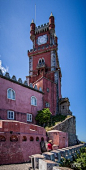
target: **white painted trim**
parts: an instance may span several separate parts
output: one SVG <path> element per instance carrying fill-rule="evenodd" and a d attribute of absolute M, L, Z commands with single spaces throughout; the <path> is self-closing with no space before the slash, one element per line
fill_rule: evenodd
<path fill-rule="evenodd" d="M 16 99 L 16 94 L 15 97 L 15 99 L 12 99 L 12 90 L 14 93 L 15 94 L 15 92 L 12 88 L 8 88 L 7 91 L 7 99 L 14 100 Z M 8 91 L 11 90 L 11 98 L 8 97 Z"/>
<path fill-rule="evenodd" d="M 14 111 L 8 110 L 7 113 L 7 118 L 11 120 L 14 120 Z M 9 112 L 12 112 L 13 114 L 13 118 L 9 118 Z"/>
<path fill-rule="evenodd" d="M 45 60 L 42 56 L 42 58 L 44 61 L 45 63 Z"/>
<path fill-rule="evenodd" d="M 27 113 L 27 122 L 32 122 L 32 114 Z M 28 120 L 28 115 L 31 116 L 31 121 L 29 118 Z"/>
<path fill-rule="evenodd" d="M 31 105 L 35 106 L 37 106 L 37 98 L 34 96 L 32 96 L 31 99 Z M 36 105 L 33 104 L 32 102 L 32 98 L 36 99 Z"/>

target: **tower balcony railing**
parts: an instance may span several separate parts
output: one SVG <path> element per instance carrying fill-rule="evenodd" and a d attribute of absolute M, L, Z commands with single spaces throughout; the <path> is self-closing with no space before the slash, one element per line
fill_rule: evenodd
<path fill-rule="evenodd" d="M 51 44 L 47 45 L 49 44 L 41 46 L 40 46 L 37 48 L 30 49 L 30 52 L 28 49 L 28 53 L 31 53 L 37 51 L 43 50 L 49 48 L 51 48 L 55 46 L 55 47 L 59 44 Z"/>
<path fill-rule="evenodd" d="M 46 66 L 45 63 L 39 63 L 41 64 L 37 64 L 37 68 L 42 68 L 43 67 L 44 68 Z"/>

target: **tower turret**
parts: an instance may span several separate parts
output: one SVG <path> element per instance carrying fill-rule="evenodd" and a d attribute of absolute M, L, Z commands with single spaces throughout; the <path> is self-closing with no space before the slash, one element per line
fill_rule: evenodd
<path fill-rule="evenodd" d="M 30 38 L 33 42 L 35 38 L 35 24 L 33 20 L 32 21 L 30 25 Z"/>
<path fill-rule="evenodd" d="M 56 31 L 55 30 L 54 17 L 51 11 L 51 14 L 49 18 L 49 29 L 51 34 L 52 34 Z"/>
<path fill-rule="evenodd" d="M 36 27 L 34 22 L 32 19 L 32 22 L 30 26 L 30 39 L 32 40 L 33 44 L 33 50 L 32 48 L 29 52 L 28 50 L 29 62 L 29 72 L 28 81 L 33 84 L 33 86 L 37 85 L 38 90 L 40 86 L 44 93 L 43 100 L 43 107 L 49 107 L 53 115 L 57 114 L 58 113 L 59 115 L 59 98 L 61 98 L 61 82 L 60 69 L 58 55 L 57 50 L 58 48 L 57 37 L 55 33 L 55 26 L 54 17 L 52 13 L 51 14 L 49 18 L 49 23 L 41 25 Z"/>

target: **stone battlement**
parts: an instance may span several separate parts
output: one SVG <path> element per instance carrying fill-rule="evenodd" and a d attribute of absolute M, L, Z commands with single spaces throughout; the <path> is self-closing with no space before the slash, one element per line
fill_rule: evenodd
<path fill-rule="evenodd" d="M 44 23 L 46 24 L 36 27 L 35 28 L 35 34 L 38 33 L 42 32 L 43 30 L 45 33 L 45 30 L 46 32 L 49 27 L 49 23 Z"/>
<path fill-rule="evenodd" d="M 1 69 L 0 70 L 0 77 L 5 79 L 9 79 L 8 80 L 21 85 L 29 88 L 38 92 L 39 92 L 43 93 L 41 88 L 39 86 L 39 90 L 36 85 L 34 87 L 32 83 L 30 83 L 29 86 L 27 80 L 24 81 L 24 83 L 20 77 L 18 80 L 17 80 L 15 75 L 11 76 L 13 77 L 11 79 L 10 76 L 8 72 L 4 73 L 6 74 L 4 76 Z"/>
<path fill-rule="evenodd" d="M 52 48 L 52 47 L 55 48 L 57 47 L 57 44 L 52 44 L 48 45 L 49 44 L 45 45 L 44 46 L 32 49 L 30 49 L 30 52 L 28 49 L 28 53 L 37 52 L 35 51 L 43 50 L 47 50 L 49 48 L 50 51 Z"/>

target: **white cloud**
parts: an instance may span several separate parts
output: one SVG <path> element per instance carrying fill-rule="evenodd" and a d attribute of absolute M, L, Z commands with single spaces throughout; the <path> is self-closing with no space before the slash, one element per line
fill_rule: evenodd
<path fill-rule="evenodd" d="M 2 71 L 2 73 L 4 73 L 8 72 L 8 67 L 6 65 L 6 68 L 2 67 L 2 61 L 0 59 L 0 68 Z"/>

